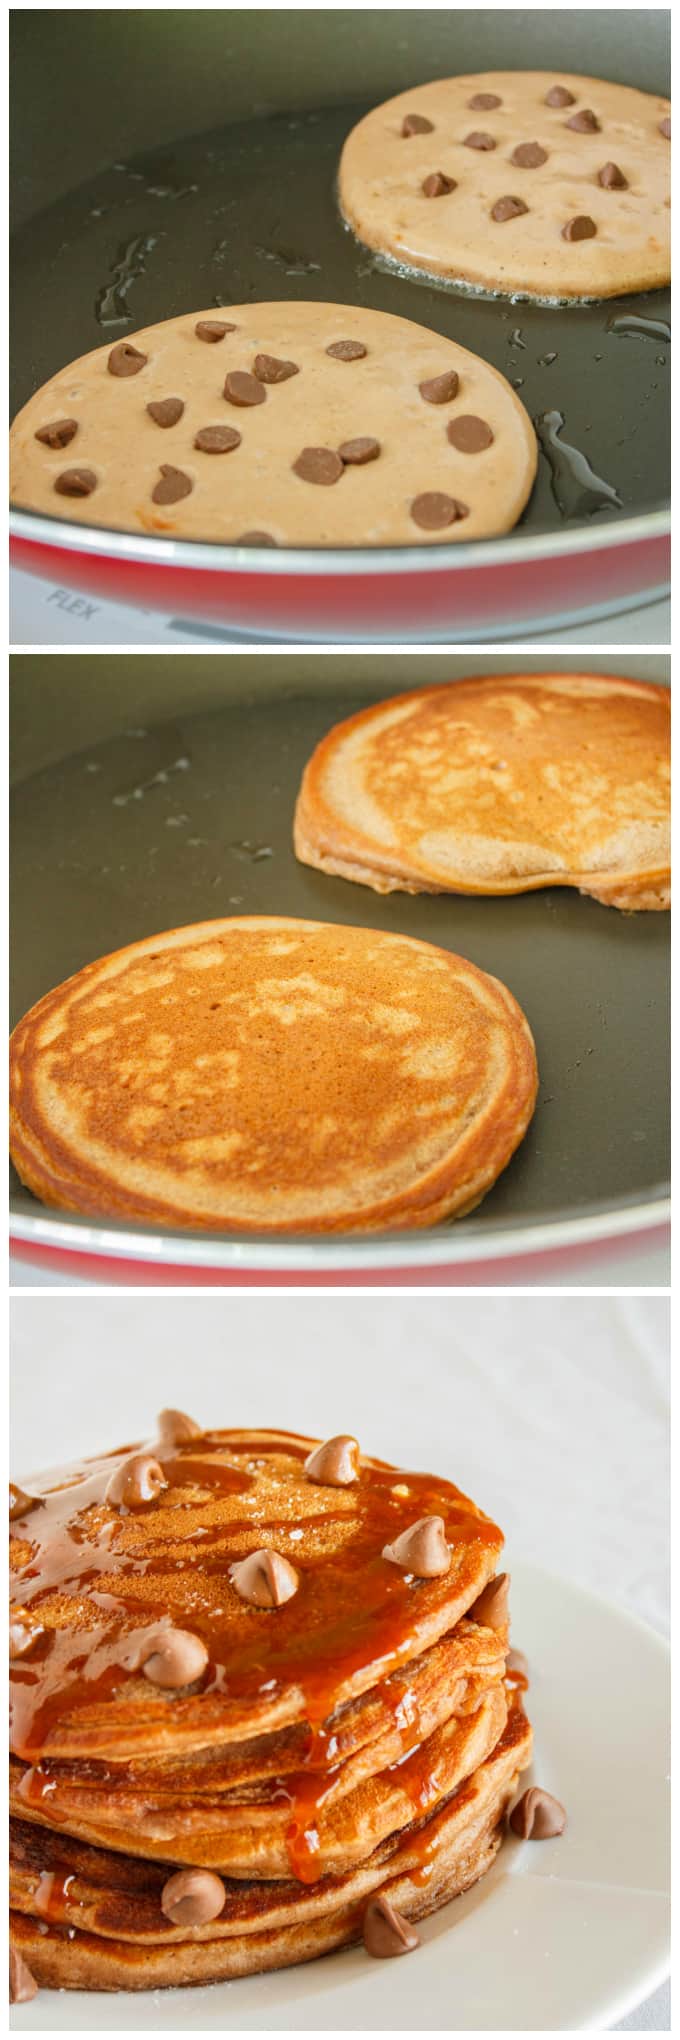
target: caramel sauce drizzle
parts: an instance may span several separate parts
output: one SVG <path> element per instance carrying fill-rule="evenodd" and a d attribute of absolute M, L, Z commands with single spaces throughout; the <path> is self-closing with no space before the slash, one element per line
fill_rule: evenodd
<path fill-rule="evenodd" d="M 12 1598 L 39 1618 L 41 1605 L 54 1592 L 86 1606 L 87 1626 L 44 1627 L 26 1655 L 11 1664 L 12 1750 L 29 1765 L 18 1790 L 26 1805 L 47 1809 L 56 1782 L 44 1749 L 59 1722 L 81 1708 L 114 1700 L 139 1673 L 143 1640 L 169 1613 L 160 1583 L 157 1605 L 148 1589 L 155 1576 L 193 1566 L 199 1591 L 189 1613 L 176 1618 L 204 1640 L 210 1659 L 199 1690 L 252 1701 L 292 1686 L 302 1690 L 309 1735 L 303 1770 L 279 1785 L 292 1806 L 287 1838 L 291 1872 L 304 1884 L 318 1877 L 318 1818 L 340 1769 L 331 1719 L 347 1679 L 370 1668 L 388 1701 L 405 1747 L 399 1775 L 420 1817 L 437 1792 L 417 1758 L 419 1723 L 409 1696 L 408 1673 L 400 1683 L 392 1675 L 420 1649 L 409 1619 L 416 1611 L 420 1584 L 382 1559 L 382 1547 L 422 1514 L 441 1514 L 450 1546 L 494 1546 L 500 1533 L 452 1484 L 421 1474 L 402 1474 L 380 1463 L 363 1464 L 353 1496 L 352 1533 L 335 1555 L 301 1567 L 301 1591 L 278 1611 L 258 1612 L 246 1637 L 235 1641 L 227 1615 L 200 1600 L 200 1576 L 222 1576 L 229 1597 L 229 1533 L 246 1530 L 256 1542 L 276 1543 L 276 1523 L 253 1512 L 190 1534 L 182 1547 L 181 1510 L 197 1508 L 197 1489 L 212 1497 L 253 1493 L 257 1478 L 247 1465 L 281 1452 L 303 1461 L 309 1446 L 280 1432 L 271 1440 L 255 1434 L 207 1434 L 177 1446 L 151 1447 L 162 1465 L 166 1487 L 157 1500 L 140 1510 L 149 1533 L 142 1556 L 121 1548 L 120 1525 L 127 1513 L 103 1502 L 111 1472 L 133 1447 L 74 1469 L 13 1527 L 18 1543 L 30 1553 L 12 1581 Z M 169 1550 L 153 1534 L 154 1516 L 170 1507 L 180 1519 Z M 319 1511 L 303 1521 L 330 1522 L 333 1498 L 318 1491 Z M 448 1582 L 428 1581 L 428 1595 Z M 134 1586 L 144 1578 L 143 1602 Z"/>

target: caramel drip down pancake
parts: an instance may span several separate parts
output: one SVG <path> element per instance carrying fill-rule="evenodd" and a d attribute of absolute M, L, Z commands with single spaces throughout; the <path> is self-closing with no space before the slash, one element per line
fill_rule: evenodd
<path fill-rule="evenodd" d="M 13 1941 L 38 1981 L 60 1987 L 135 1988 L 236 1976 L 303 1960 L 361 1938 L 368 1901 L 381 1894 L 414 1922 L 481 1877 L 498 1849 L 505 1814 L 531 1750 L 531 1731 L 507 1670 L 507 1583 L 498 1573 L 502 1534 L 454 1485 L 435 1476 L 406 1473 L 358 1453 L 347 1485 L 309 1471 L 313 1441 L 279 1431 L 181 1432 L 161 1422 L 159 1438 L 27 1483 L 11 1526 L 11 1897 Z M 274 1564 L 272 1599 L 261 1598 L 261 1559 Z"/>
<path fill-rule="evenodd" d="M 304 921 L 255 917 L 209 922 L 160 934 L 93 963 L 41 1000 L 16 1028 L 12 1041 L 12 1154 L 21 1178 L 44 1202 L 81 1212 L 218 1231 L 343 1232 L 423 1225 L 473 1208 L 506 1165 L 532 1117 L 537 1083 L 534 1047 L 526 1020 L 507 988 L 461 957 L 403 936 Z"/>
<path fill-rule="evenodd" d="M 553 885 L 569 885 L 607 905 L 625 909 L 663 909 L 670 904 L 670 692 L 664 687 L 612 677 L 547 674 L 472 679 L 421 690 L 374 705 L 333 728 L 318 746 L 305 770 L 295 816 L 295 849 L 301 861 L 372 887 L 377 892 L 510 894 Z"/>

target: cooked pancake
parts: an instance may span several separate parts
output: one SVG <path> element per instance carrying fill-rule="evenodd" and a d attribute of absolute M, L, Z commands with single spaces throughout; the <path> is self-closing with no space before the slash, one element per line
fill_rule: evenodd
<path fill-rule="evenodd" d="M 342 212 L 363 243 L 412 269 L 503 294 L 521 293 L 549 301 L 602 298 L 661 286 L 670 276 L 670 105 L 667 99 L 620 84 L 574 74 L 513 70 L 437 79 L 399 94 L 363 116 L 347 138 L 340 163 L 339 193 Z"/>
<path fill-rule="evenodd" d="M 313 1441 L 282 1432 L 201 1431 L 173 1411 L 159 1423 L 159 1438 L 29 1482 L 11 1504 L 12 1870 L 13 1939 L 39 1981 L 63 1987 L 136 1988 L 230 1976 L 301 1960 L 360 1938 L 369 1897 L 386 1893 L 410 1921 L 423 1916 L 483 1875 L 498 1849 L 505 1811 L 531 1750 L 531 1732 L 507 1669 L 507 1577 L 497 1574 L 502 1534 L 453 1484 L 433 1476 L 406 1473 L 360 1453 L 352 1439 L 352 1472 L 340 1485 L 328 1463 L 315 1471 Z M 169 1879 L 196 1890 L 217 1888 L 217 1905 L 193 1919 L 168 1907 Z M 252 1577 L 253 1553 L 273 1561 L 282 1596 L 263 1603 Z"/>
<path fill-rule="evenodd" d="M 306 1961 L 360 1940 L 367 1899 L 379 1891 L 412 1923 L 426 1917 L 475 1884 L 491 1866 L 501 1845 L 505 1816 L 523 1770 L 531 1760 L 531 1728 L 516 1697 L 510 1703 L 507 1725 L 492 1754 L 438 1812 L 406 1830 L 396 1843 L 383 1844 L 353 1875 L 304 1888 L 288 1883 L 248 1886 L 226 1881 L 225 1910 L 216 1921 L 187 1933 L 172 1927 L 160 1911 L 163 1871 L 132 1858 L 98 1850 L 11 1822 L 11 1935 L 38 1980 L 54 1988 L 144 1989 L 233 1978 Z"/>
<path fill-rule="evenodd" d="M 508 990 L 464 959 L 404 936 L 305 921 L 252 917 L 209 922 L 156 935 L 91 964 L 41 1000 L 14 1030 L 11 1060 L 11 1147 L 18 1174 L 43 1202 L 87 1213 L 210 1230 L 340 1232 L 423 1226 L 473 1208 L 505 1167 L 532 1117 L 537 1081 L 534 1049 L 527 1022 Z"/>
<path fill-rule="evenodd" d="M 290 301 L 183 314 L 96 349 L 60 371 L 31 398 L 11 427 L 12 499 L 22 507 L 96 526 L 199 540 L 262 545 L 342 546 L 455 543 L 504 533 L 516 523 L 532 490 L 537 464 L 536 434 L 519 397 L 498 370 L 450 339 L 410 320 L 362 307 Z M 485 440 L 471 459 L 456 434 L 472 413 L 485 419 Z"/>
<path fill-rule="evenodd" d="M 484 677 L 423 689 L 375 705 L 333 728 L 318 746 L 305 770 L 295 816 L 295 850 L 301 861 L 372 887 L 376 891 L 509 894 L 551 885 L 571 885 L 602 903 L 624 909 L 663 909 L 670 904 L 670 694 L 667 688 L 613 677 L 546 675 Z"/>

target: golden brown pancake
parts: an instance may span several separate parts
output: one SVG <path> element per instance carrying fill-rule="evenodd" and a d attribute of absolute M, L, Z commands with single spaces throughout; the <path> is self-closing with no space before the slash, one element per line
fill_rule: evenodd
<path fill-rule="evenodd" d="M 505 1167 L 532 1117 L 537 1085 L 535 1054 L 527 1022 L 508 989 L 461 957 L 399 935 L 290 919 L 253 917 L 209 922 L 156 935 L 94 962 L 41 1000 L 14 1030 L 11 1058 L 11 1148 L 20 1177 L 43 1202 L 86 1213 L 215 1231 L 340 1232 L 423 1226 L 473 1208 Z"/>
<path fill-rule="evenodd" d="M 333 728 L 316 749 L 304 774 L 295 817 L 295 850 L 301 861 L 372 887 L 376 891 L 509 894 L 552 885 L 570 885 L 601 902 L 624 909 L 662 909 L 670 903 L 670 693 L 663 687 L 608 676 L 544 674 L 471 679 L 413 692 L 375 705 Z"/>
<path fill-rule="evenodd" d="M 191 1430 L 161 1425 L 158 1438 L 26 1483 L 12 1527 L 11 1891 L 13 1939 L 38 1981 L 60 1987 L 137 1988 L 239 1975 L 302 1960 L 360 1938 L 369 1897 L 384 1894 L 412 1922 L 482 1876 L 499 1847 L 505 1813 L 531 1749 L 531 1732 L 507 1666 L 507 1587 L 497 1574 L 502 1534 L 454 1485 L 435 1476 L 406 1473 L 360 1453 L 348 1486 L 317 1479 L 305 1465 L 314 1441 L 283 1432 Z M 244 1558 L 271 1552 L 296 1583 L 279 1605 L 262 1605 L 237 1584 Z M 160 1901 L 183 1866 L 190 1880 L 217 1884 L 218 1901 L 209 1919 L 174 1917 Z M 426 1577 L 388 1555 L 421 1519 L 435 1523 L 439 1570 Z M 168 1685 L 157 1670 L 159 1639 L 190 1654 Z M 141 1464 L 147 1487 L 120 1487 Z"/>

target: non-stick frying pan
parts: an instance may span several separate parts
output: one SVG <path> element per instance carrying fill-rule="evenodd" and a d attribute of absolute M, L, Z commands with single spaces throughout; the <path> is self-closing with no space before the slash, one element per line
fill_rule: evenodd
<path fill-rule="evenodd" d="M 219 1239 L 83 1220 L 43 1208 L 14 1180 L 11 1231 L 24 1250 L 60 1250 L 104 1274 L 112 1256 L 187 1272 L 187 1277 L 320 1277 L 332 1270 L 352 1280 L 466 1270 L 479 1281 L 489 1263 L 535 1254 L 533 1280 L 541 1280 L 541 1252 L 651 1228 L 666 1218 L 668 1087 L 668 915 L 622 913 L 558 888 L 507 898 L 375 896 L 370 890 L 298 865 L 291 846 L 292 811 L 302 769 L 315 742 L 336 719 L 390 692 L 478 671 L 523 669 L 520 658 L 319 653 L 16 656 L 12 663 L 13 788 L 11 830 L 13 909 L 12 1008 L 15 1019 L 54 984 L 107 950 L 183 922 L 235 913 L 282 913 L 392 929 L 448 946 L 505 980 L 524 1008 L 535 1033 L 541 1077 L 538 1108 L 527 1138 L 494 1190 L 472 1216 L 419 1233 L 334 1240 Z M 661 655 L 617 660 L 623 674 L 664 681 L 669 664 Z M 556 657 L 552 669 L 574 670 L 574 660 Z M 592 670 L 612 670 L 601 656 L 588 662 Z"/>
<path fill-rule="evenodd" d="M 667 584 L 669 307 L 666 291 L 561 309 L 473 296 L 387 271 L 343 229 L 333 184 L 342 140 L 360 114 L 379 99 L 438 74 L 492 67 L 547 67 L 607 76 L 657 92 L 668 90 L 667 10 L 279 10 L 33 10 L 13 15 L 14 193 L 12 369 L 15 407 L 69 359 L 150 322 L 198 307 L 286 296 L 355 302 L 404 315 L 461 341 L 512 380 L 538 427 L 542 451 L 536 491 L 515 533 L 484 543 L 373 550 L 256 550 L 112 533 L 17 511 L 13 517 L 13 557 L 20 566 L 81 589 L 266 636 L 370 642 L 515 635 L 649 599 Z"/>

